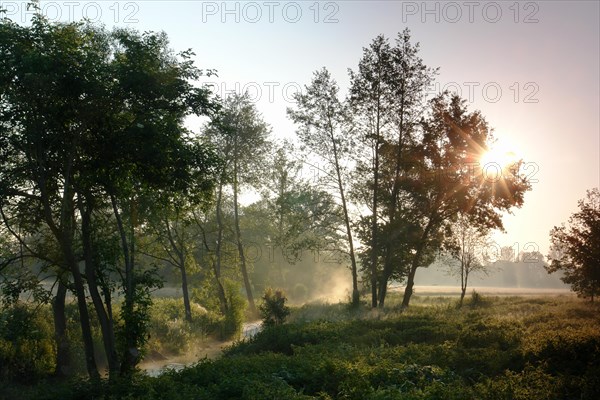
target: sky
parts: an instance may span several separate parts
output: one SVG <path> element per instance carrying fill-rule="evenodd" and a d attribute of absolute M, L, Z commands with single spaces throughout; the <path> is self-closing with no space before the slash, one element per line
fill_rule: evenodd
<path fill-rule="evenodd" d="M 105 25 L 127 27 L 141 31 L 166 31 L 174 51 L 195 50 L 197 67 L 216 69 L 219 76 L 206 79 L 220 96 L 235 91 L 248 90 L 277 138 L 293 138 L 295 129 L 286 116 L 286 108 L 293 105 L 293 94 L 309 83 L 313 72 L 326 66 L 342 88 L 348 86 L 348 69 L 356 69 L 363 50 L 379 33 L 392 39 L 405 28 L 409 28 L 414 42 L 419 42 L 424 64 L 441 69 L 431 94 L 446 89 L 458 92 L 467 100 L 470 110 L 480 110 L 500 141 L 524 159 L 523 171 L 532 181 L 532 190 L 526 194 L 524 206 L 503 218 L 506 233 L 496 233 L 493 238 L 500 246 L 512 246 L 516 252 L 538 250 L 547 255 L 551 227 L 567 221 L 588 189 L 600 186 L 600 1 L 459 1 L 455 2 L 391 1 L 265 1 L 248 2 L 224 1 L 41 1 L 41 10 L 52 21 L 71 21 L 85 18 Z M 24 1 L 0 1 L 0 6 L 13 21 L 26 23 L 31 14 Z"/>

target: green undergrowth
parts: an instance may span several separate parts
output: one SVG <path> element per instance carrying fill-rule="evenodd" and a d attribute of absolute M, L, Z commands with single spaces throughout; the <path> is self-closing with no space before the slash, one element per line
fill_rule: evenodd
<path fill-rule="evenodd" d="M 36 305 L 24 302 L 17 302 L 16 304 L 0 307 L 0 399 L 9 384 L 31 385 L 53 374 L 55 365 L 56 351 L 52 311 L 50 305 Z M 229 321 L 227 317 L 205 309 L 196 303 L 191 304 L 192 322 L 186 321 L 182 299 L 155 298 L 151 307 L 148 322 L 148 342 L 141 353 L 146 359 L 161 358 L 185 354 L 211 337 L 218 339 L 228 339 L 239 336 L 242 320 Z M 67 334 L 70 345 L 71 364 L 70 371 L 73 375 L 79 376 L 85 374 L 84 356 L 77 306 L 72 302 L 66 305 Z M 91 324 L 96 360 L 101 370 L 106 363 L 99 325 L 92 312 Z M 119 316 L 120 304 L 116 303 L 113 308 L 117 329 L 121 329 Z"/>
<path fill-rule="evenodd" d="M 225 350 L 224 357 L 214 360 L 203 360 L 180 372 L 168 372 L 156 379 L 139 375 L 131 383 L 95 386 L 82 381 L 74 385 L 60 385 L 36 398 L 82 399 L 87 398 L 167 399 L 379 399 L 600 399 L 600 307 L 571 297 L 496 297 L 479 299 L 475 305 L 468 300 L 460 310 L 451 299 L 416 298 L 412 306 L 403 311 L 393 303 L 383 311 L 364 308 L 353 310 L 343 305 L 309 305 L 293 310 L 289 323 L 267 328 L 250 340 L 240 342 Z"/>

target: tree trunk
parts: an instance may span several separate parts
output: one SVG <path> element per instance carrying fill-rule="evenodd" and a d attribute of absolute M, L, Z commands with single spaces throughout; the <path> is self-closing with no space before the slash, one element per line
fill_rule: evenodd
<path fill-rule="evenodd" d="M 83 279 L 79 270 L 79 266 L 74 257 L 69 245 L 64 245 L 67 262 L 70 267 L 73 278 L 77 301 L 85 355 L 87 372 L 91 379 L 96 380 L 100 378 L 95 358 L 92 333 Z"/>
<path fill-rule="evenodd" d="M 71 222 L 61 223 L 63 230 L 60 240 L 60 244 L 68 266 L 72 274 L 79 314 L 86 364 L 87 371 L 91 379 L 96 380 L 100 378 L 95 358 L 93 340 L 84 282 L 82 278 L 78 263 L 75 257 L 72 241 L 72 235 L 69 228 L 65 228 Z M 63 222 L 67 219 L 71 220 L 67 215 L 60 218 Z"/>
<path fill-rule="evenodd" d="M 462 307 L 464 298 L 466 293 L 466 287 L 462 287 L 464 288 L 461 288 L 461 294 L 459 303 L 459 307 Z"/>
<path fill-rule="evenodd" d="M 218 280 L 221 275 L 222 246 L 223 234 L 224 226 L 223 228 L 222 213 L 222 194 L 223 186 L 220 182 L 219 186 L 216 207 L 217 236 L 217 241 L 215 251 L 215 256 L 216 260 L 215 265 L 215 274 Z M 209 252 L 208 244 L 205 241 L 205 246 Z"/>
<path fill-rule="evenodd" d="M 465 297 L 466 292 L 468 284 L 468 277 L 469 275 L 468 270 L 464 269 L 463 270 L 463 275 L 464 277 L 462 286 L 461 291 L 462 289 L 461 295 L 460 306 L 462 306 L 464 297 Z"/>
<path fill-rule="evenodd" d="M 98 285 L 96 273 L 96 265 L 94 259 L 93 248 L 91 236 L 91 211 L 88 206 L 84 206 L 83 201 L 79 200 L 80 213 L 82 220 L 82 237 L 85 266 L 85 273 L 88 285 L 90 295 L 101 329 L 104 348 L 108 364 L 109 372 L 109 379 L 116 377 L 119 371 L 119 363 L 113 324 L 112 318 L 108 314 L 104 306 L 101 295 L 98 289 Z"/>
<path fill-rule="evenodd" d="M 217 241 L 215 253 L 215 263 L 213 263 L 214 272 L 221 309 L 222 314 L 226 314 L 229 308 L 224 288 L 221 281 L 221 271 L 222 249 L 223 232 L 222 209 L 222 192 L 223 186 L 221 182 L 219 185 L 216 208 L 217 228 Z M 208 252 L 208 245 L 205 243 L 207 250 Z"/>
<path fill-rule="evenodd" d="M 215 249 L 215 256 L 213 260 L 211 260 L 211 265 L 213 270 L 217 291 L 217 295 L 219 299 L 221 313 L 225 315 L 228 309 L 225 291 L 221 281 L 220 267 L 221 263 L 221 243 L 223 234 L 223 230 L 221 214 L 222 188 L 222 184 L 219 184 L 216 205 L 217 233 L 217 241 Z M 196 222 L 201 230 L 203 242 L 206 252 L 210 254 L 210 247 L 208 244 L 205 231 L 198 220 L 196 218 Z"/>
<path fill-rule="evenodd" d="M 190 300 L 188 288 L 186 265 L 185 228 L 179 232 L 176 230 L 172 232 L 168 218 L 165 217 L 164 222 L 166 229 L 168 239 L 171 247 L 177 258 L 176 266 L 180 269 L 182 282 L 181 286 L 182 290 L 184 305 L 184 312 L 186 321 L 192 322 L 192 317 Z M 179 211 L 177 214 L 175 225 L 179 225 L 180 219 Z"/>
<path fill-rule="evenodd" d="M 226 294 L 220 278 L 217 274 L 216 267 L 214 263 L 213 264 L 213 269 L 215 274 L 215 278 L 217 287 L 217 294 L 219 298 L 220 306 L 221 313 L 224 315 L 226 314 L 229 308 L 227 303 Z"/>
<path fill-rule="evenodd" d="M 391 257 L 389 251 L 386 255 L 384 262 L 383 270 L 380 277 L 379 288 L 379 295 L 378 300 L 379 302 L 378 307 L 383 309 L 387 292 L 387 288 L 388 282 L 392 272 Z"/>
<path fill-rule="evenodd" d="M 132 260 L 130 252 L 127 235 L 117 204 L 116 198 L 112 194 L 110 195 L 113 212 L 115 216 L 120 237 L 123 254 L 125 262 L 125 273 L 124 304 L 123 304 L 125 319 L 124 317 L 125 346 L 124 353 L 122 357 L 120 370 L 122 374 L 129 374 L 133 369 L 139 360 L 138 359 L 139 350 L 136 346 L 135 330 L 130 326 L 132 322 L 131 320 L 134 310 L 134 300 L 135 292 Z"/>
<path fill-rule="evenodd" d="M 384 271 L 380 279 L 379 286 L 379 297 L 378 302 L 379 300 L 378 308 L 383 309 L 384 308 L 385 300 L 387 293 L 387 286 L 389 278 L 387 274 L 386 275 Z"/>
<path fill-rule="evenodd" d="M 341 199 L 347 238 L 349 246 L 349 250 L 351 262 L 351 267 L 353 291 L 352 293 L 351 304 L 355 307 L 359 305 L 360 300 L 360 296 L 358 288 L 358 275 L 351 228 L 343 184 L 339 162 L 336 142 L 331 129 L 330 131 L 330 136 L 333 146 L 334 159 L 337 178 L 338 187 Z"/>
<path fill-rule="evenodd" d="M 89 377 L 93 380 L 100 379 L 95 359 L 93 341 L 90 322 L 84 283 L 81 275 L 73 246 L 73 239 L 75 231 L 73 224 L 75 220 L 73 190 L 71 182 L 71 174 L 73 161 L 71 157 L 66 157 L 66 163 L 64 167 L 64 180 L 58 226 L 50 204 L 50 199 L 44 173 L 38 176 L 38 183 L 40 190 L 40 196 L 45 220 L 60 246 L 66 265 L 72 274 L 78 308 L 84 348 L 86 367 Z"/>
<path fill-rule="evenodd" d="M 413 262 L 413 264 L 409 273 L 405 290 L 403 298 L 402 307 L 405 308 L 409 306 L 410 299 L 412 295 L 413 291 L 414 283 L 414 278 L 416 271 L 417 267 L 415 267 Z"/>
<path fill-rule="evenodd" d="M 372 224 L 371 229 L 372 233 L 371 244 L 371 281 L 372 303 L 372 308 L 376 308 L 378 304 L 377 291 L 377 267 L 378 251 L 377 230 L 378 226 L 377 222 L 378 200 L 379 170 L 379 137 L 380 121 L 379 98 L 378 99 L 377 109 L 376 136 L 374 150 L 374 159 L 373 172 L 374 178 L 373 195 Z"/>
<path fill-rule="evenodd" d="M 182 289 L 184 304 L 185 318 L 188 322 L 192 322 L 192 316 L 190 300 L 188 289 L 187 275 L 186 270 L 185 261 L 185 257 L 182 253 L 180 256 L 180 264 L 182 284 Z"/>
<path fill-rule="evenodd" d="M 426 242 L 429 236 L 429 232 L 430 232 L 434 224 L 432 215 L 429 220 L 420 240 L 420 243 L 414 256 L 413 260 L 407 280 L 407 284 L 403 298 L 402 307 L 405 308 L 409 306 L 410 299 L 412 295 L 414 283 L 414 279 L 416 271 L 419 266 L 421 259 L 422 253 L 426 246 Z"/>
<path fill-rule="evenodd" d="M 400 178 L 402 155 L 404 132 L 404 128 L 405 92 L 404 87 L 405 83 L 402 79 L 401 90 L 401 99 L 399 112 L 400 116 L 397 149 L 396 158 L 395 173 L 392 188 L 392 194 L 388 206 L 389 222 L 390 226 L 393 226 L 398 205 L 398 197 L 400 189 Z M 383 309 L 387 292 L 387 285 L 393 269 L 391 256 L 392 252 L 393 240 L 388 237 L 386 241 L 386 256 L 384 262 L 382 275 L 379 285 L 379 308 Z"/>
<path fill-rule="evenodd" d="M 58 283 L 57 293 L 52 302 L 53 317 L 54 321 L 55 340 L 57 348 L 56 363 L 54 375 L 58 377 L 64 377 L 70 375 L 71 371 L 71 360 L 70 343 L 66 333 L 66 326 L 65 303 L 67 290 L 67 286 L 63 282 L 62 278 L 59 278 Z"/>
<path fill-rule="evenodd" d="M 247 270 L 245 255 L 241 238 L 241 231 L 239 223 L 238 196 L 237 162 L 238 161 L 234 160 L 233 192 L 234 200 L 234 215 L 235 233 L 239 257 L 240 257 L 240 265 L 243 278 L 248 300 L 250 312 L 253 315 L 257 315 L 257 312 L 253 296 L 252 289 Z"/>

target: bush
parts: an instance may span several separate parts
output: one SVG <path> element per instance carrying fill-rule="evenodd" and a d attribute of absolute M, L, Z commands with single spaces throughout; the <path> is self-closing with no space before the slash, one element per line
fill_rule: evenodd
<path fill-rule="evenodd" d="M 473 290 L 470 297 L 469 306 L 473 308 L 480 307 L 488 305 L 487 299 L 486 299 L 480 294 L 477 291 Z"/>
<path fill-rule="evenodd" d="M 0 316 L 0 380 L 24 382 L 28 383 L 52 372 L 54 367 L 55 355 L 53 336 L 52 318 L 47 307 L 36 309 L 30 305 L 18 302 L 2 310 Z"/>
<path fill-rule="evenodd" d="M 148 347 L 161 353 L 178 354 L 185 353 L 194 342 L 203 339 L 209 334 L 217 333 L 222 322 L 223 317 L 208 311 L 198 304 L 191 302 L 192 322 L 185 320 L 184 306 L 182 298 L 162 298 L 160 299 L 155 299 L 151 308 L 150 313 L 149 331 L 150 336 Z"/>
<path fill-rule="evenodd" d="M 282 290 L 275 290 L 268 288 L 265 292 L 262 298 L 263 302 L 259 307 L 264 326 L 271 326 L 283 324 L 290 313 L 290 309 L 285 305 L 287 298 Z"/>
<path fill-rule="evenodd" d="M 221 325 L 220 334 L 221 339 L 231 339 L 240 335 L 246 309 L 247 305 L 246 301 L 243 297 L 238 285 L 231 281 L 225 281 L 225 291 L 226 289 L 228 307 Z"/>

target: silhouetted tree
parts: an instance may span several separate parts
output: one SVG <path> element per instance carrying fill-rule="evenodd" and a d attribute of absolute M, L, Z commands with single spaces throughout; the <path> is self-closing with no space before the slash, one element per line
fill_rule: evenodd
<path fill-rule="evenodd" d="M 411 255 L 403 302 L 404 307 L 408 306 L 412 292 L 416 270 L 421 266 L 429 265 L 427 256 L 432 250 L 440 247 L 451 236 L 452 224 L 459 214 L 467 215 L 474 227 L 493 229 L 503 229 L 501 217 L 501 212 L 523 205 L 524 193 L 531 188 L 525 176 L 519 172 L 520 164 L 516 163 L 505 167 L 500 176 L 492 180 L 476 168 L 478 160 L 485 151 L 490 140 L 490 131 L 486 122 L 479 112 L 468 112 L 463 99 L 444 93 L 431 100 L 431 108 L 421 124 L 422 136 L 419 153 L 421 158 L 418 170 L 414 173 L 412 189 L 408 193 L 414 198 L 410 205 L 410 212 L 419 217 L 420 237 Z"/>
<path fill-rule="evenodd" d="M 600 294 L 600 191 L 597 187 L 587 191 L 586 198 L 578 201 L 579 211 L 571 215 L 568 226 L 563 225 L 552 229 L 550 234 L 553 251 L 549 257 L 551 263 L 547 268 L 549 273 L 561 271 L 565 274 L 561 279 L 567 284 L 571 285 L 571 289 L 581 296 L 588 297 L 593 302 L 594 298 Z"/>
<path fill-rule="evenodd" d="M 358 165 L 362 176 L 362 199 L 370 198 L 371 215 L 361 222 L 371 224 L 370 232 L 362 231 L 368 236 L 370 245 L 366 252 L 369 259 L 372 296 L 377 296 L 372 302 L 372 306 L 384 306 L 389 278 L 401 278 L 407 267 L 400 254 L 408 249 L 405 243 L 414 232 L 410 216 L 399 210 L 404 209 L 406 177 L 414 167 L 415 144 L 418 140 L 418 124 L 426 107 L 426 93 L 437 71 L 427 67 L 419 56 L 419 45 L 411 43 L 410 31 L 406 29 L 397 36 L 393 46 L 384 36 L 378 36 L 364 52 L 357 73 L 351 73 L 350 101 L 362 143 L 368 145 L 370 158 L 361 160 Z M 386 165 L 381 164 L 384 157 Z"/>

